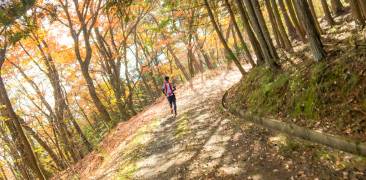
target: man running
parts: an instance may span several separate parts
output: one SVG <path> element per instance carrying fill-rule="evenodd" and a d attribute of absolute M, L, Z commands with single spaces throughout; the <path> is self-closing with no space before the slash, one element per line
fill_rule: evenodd
<path fill-rule="evenodd" d="M 171 109 L 171 113 L 174 113 L 174 117 L 178 116 L 177 115 L 176 98 L 174 92 L 176 89 L 176 87 L 171 84 L 168 76 L 166 76 L 164 82 L 162 89 L 163 92 L 167 98 Z"/>

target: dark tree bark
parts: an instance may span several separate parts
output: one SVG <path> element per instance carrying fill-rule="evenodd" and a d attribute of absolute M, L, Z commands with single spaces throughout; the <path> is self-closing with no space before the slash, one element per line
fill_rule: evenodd
<path fill-rule="evenodd" d="M 303 22 L 304 23 L 306 32 L 309 39 L 310 47 L 312 53 L 315 61 L 320 61 L 325 59 L 326 55 L 325 50 L 324 52 L 322 41 L 321 43 L 320 35 L 316 29 L 314 20 L 312 17 L 309 5 L 306 1 L 306 0 L 296 0 L 297 8 L 299 11 L 299 17 Z"/>
<path fill-rule="evenodd" d="M 237 35 L 238 35 L 241 45 L 241 47 L 243 47 L 244 52 L 249 62 L 254 68 L 255 64 L 253 60 L 249 50 L 240 31 L 240 29 L 236 21 L 234 13 L 228 0 L 225 0 L 224 3 L 226 7 L 229 12 L 231 20 L 235 29 Z"/>
<path fill-rule="evenodd" d="M 254 11 L 255 15 L 254 18 L 256 18 L 258 23 L 261 30 L 261 32 L 267 44 L 267 46 L 272 57 L 271 61 L 279 58 L 275 48 L 274 47 L 273 43 L 271 38 L 265 21 L 263 16 L 259 2 L 256 0 L 251 0 L 252 7 Z"/>
<path fill-rule="evenodd" d="M 197 43 L 198 49 L 202 55 L 206 64 L 207 68 L 210 69 L 214 69 L 214 64 L 211 62 L 209 54 L 205 51 L 203 42 L 200 41 L 198 36 L 196 32 L 194 35 Z"/>
<path fill-rule="evenodd" d="M 316 28 L 319 33 L 320 34 L 324 33 L 323 32 L 319 23 L 315 10 L 313 2 L 313 0 L 308 0 L 308 2 L 312 16 L 310 17 L 313 17 Z M 298 16 L 300 16 L 299 13 Z M 296 4 L 296 1 L 295 2 Z"/>
<path fill-rule="evenodd" d="M 23 127 L 42 147 L 48 153 L 51 158 L 55 163 L 57 167 L 61 170 L 65 169 L 67 167 L 64 161 L 59 157 L 56 154 L 52 149 L 52 148 L 48 146 L 47 142 L 46 142 L 30 127 L 26 125 L 23 125 Z"/>
<path fill-rule="evenodd" d="M 287 6 L 291 19 L 294 24 L 296 28 L 296 30 L 302 41 L 305 42 L 306 40 L 305 35 L 305 31 L 302 25 L 299 21 L 293 6 L 293 4 L 291 0 L 285 0 Z"/>
<path fill-rule="evenodd" d="M 300 39 L 300 38 L 297 34 L 296 30 L 292 22 L 291 21 L 286 8 L 284 3 L 283 0 L 279 1 L 278 2 L 279 6 L 283 16 L 286 24 L 287 30 L 291 39 Z"/>
<path fill-rule="evenodd" d="M 363 16 L 364 22 L 366 19 L 366 1 L 362 0 L 358 0 L 359 6 L 360 4 L 360 9 L 361 13 Z"/>
<path fill-rule="evenodd" d="M 264 64 L 264 59 L 263 54 L 260 48 L 261 48 L 259 43 L 249 23 L 248 15 L 247 14 L 244 8 L 244 6 L 241 0 L 236 0 L 236 4 L 237 4 L 242 22 L 245 30 L 248 36 L 250 42 L 252 46 L 252 48 L 256 55 L 257 59 L 257 61 L 256 61 L 258 65 Z"/>
<path fill-rule="evenodd" d="M 293 51 L 291 43 L 286 33 L 286 31 L 283 24 L 278 8 L 277 4 L 275 0 L 271 0 L 271 4 L 275 17 L 276 20 L 279 28 L 279 32 L 282 39 L 284 43 L 285 47 L 285 49 L 289 51 Z"/>
<path fill-rule="evenodd" d="M 344 11 L 344 7 L 340 0 L 331 0 L 331 8 L 335 16 L 337 16 L 341 15 Z"/>
<path fill-rule="evenodd" d="M 322 7 L 325 15 L 325 18 L 329 25 L 332 26 L 335 24 L 333 17 L 331 15 L 331 11 L 330 13 L 329 7 L 326 0 L 321 0 Z"/>
<path fill-rule="evenodd" d="M 272 28 L 272 29 L 275 39 L 277 46 L 280 47 L 284 48 L 284 43 L 281 37 L 280 38 L 280 34 L 279 32 L 277 23 L 275 17 L 273 13 L 273 10 L 270 4 L 270 2 L 269 0 L 265 0 L 265 4 L 269 18 Z"/>
<path fill-rule="evenodd" d="M 22 157 L 22 162 L 28 166 L 36 176 L 37 178 L 42 179 L 46 179 L 44 173 L 38 163 L 38 160 L 26 135 L 25 134 L 20 122 L 20 118 L 15 112 L 12 105 L 7 93 L 4 82 L 3 82 L 1 70 L 3 65 L 5 61 L 5 57 L 7 49 L 5 45 L 0 51 L 0 106 L 3 108 L 0 108 L 0 114 L 6 119 L 5 123 L 9 130 L 11 135 L 12 139 L 17 147 L 17 149 Z"/>
<path fill-rule="evenodd" d="M 360 2 L 357 0 L 350 0 L 350 7 L 351 5 L 352 14 L 354 18 L 357 22 L 358 23 L 363 26 L 365 25 L 365 17 L 363 15 Z"/>
<path fill-rule="evenodd" d="M 281 69 L 280 68 L 276 61 L 278 58 L 278 56 L 274 49 L 272 42 L 268 34 L 268 31 L 263 21 L 260 21 L 263 17 L 258 6 L 258 2 L 255 1 L 245 0 L 244 1 L 248 11 L 248 15 L 252 26 L 254 31 L 256 34 L 265 60 L 267 65 L 273 70 Z M 255 5 L 255 6 L 252 5 L 253 1 Z"/>
<path fill-rule="evenodd" d="M 73 1 L 74 6 L 76 10 L 77 18 L 81 25 L 80 29 L 75 29 L 74 22 L 70 15 L 69 8 L 67 2 L 63 2 L 59 0 L 59 2 L 66 15 L 69 30 L 74 42 L 74 50 L 77 60 L 80 65 L 83 76 L 86 82 L 89 93 L 92 99 L 94 104 L 103 120 L 108 124 L 112 122 L 112 120 L 106 108 L 98 96 L 94 83 L 90 75 L 89 70 L 89 66 L 91 61 L 92 55 L 92 49 L 90 41 L 91 32 L 97 20 L 98 15 L 101 8 L 100 9 L 101 4 L 101 0 L 94 2 L 88 1 L 80 10 L 79 6 L 78 1 Z M 85 8 L 89 7 L 90 3 L 96 3 L 96 12 L 90 11 L 85 11 Z M 84 15 L 83 16 L 84 11 L 89 13 L 87 14 L 92 17 L 88 21 Z M 83 38 L 81 42 L 79 35 L 81 34 Z M 83 53 L 81 49 L 86 51 Z M 83 42 L 84 46 L 81 46 Z M 84 56 L 82 54 L 86 54 Z"/>
<path fill-rule="evenodd" d="M 111 85 L 118 110 L 120 114 L 120 119 L 128 119 L 128 114 L 125 105 L 123 101 L 125 89 L 124 83 L 122 81 L 120 77 L 121 69 L 121 63 L 122 59 L 119 51 L 120 47 L 118 47 L 115 41 L 113 28 L 109 28 L 108 32 L 110 36 L 111 48 L 107 41 L 100 33 L 98 27 L 94 28 L 94 29 L 99 51 L 104 59 L 102 62 L 102 67 L 107 75 L 110 86 Z M 111 23 L 109 19 L 107 20 Z"/>
<path fill-rule="evenodd" d="M 230 59 L 232 59 L 238 68 L 242 75 L 245 75 L 246 73 L 244 69 L 241 65 L 239 61 L 228 45 L 222 33 L 219 28 L 219 27 L 216 22 L 213 14 L 209 4 L 208 1 L 209 0 L 204 0 L 205 5 L 211 22 L 221 42 L 228 54 Z"/>

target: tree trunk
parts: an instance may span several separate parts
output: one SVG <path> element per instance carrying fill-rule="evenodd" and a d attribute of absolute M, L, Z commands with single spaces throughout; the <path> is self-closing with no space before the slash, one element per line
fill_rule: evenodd
<path fill-rule="evenodd" d="M 259 21 L 259 16 L 263 18 L 257 5 L 258 2 L 248 0 L 244 0 L 245 3 L 248 10 L 248 15 L 252 26 L 254 31 L 257 35 L 258 40 L 264 56 L 267 66 L 274 70 L 280 69 L 280 67 L 277 63 L 275 59 L 278 59 L 278 56 L 274 49 L 273 45 L 271 40 L 266 29 L 266 27 L 263 21 Z M 252 2 L 256 3 L 256 7 L 253 6 Z"/>
<path fill-rule="evenodd" d="M 284 43 L 281 37 L 280 38 L 280 34 L 279 32 L 277 23 L 274 16 L 272 8 L 270 4 L 270 2 L 269 0 L 265 0 L 265 4 L 269 18 L 272 28 L 273 33 L 276 41 L 277 46 L 283 48 L 284 48 Z"/>
<path fill-rule="evenodd" d="M 238 7 L 244 28 L 245 29 L 252 46 L 252 48 L 256 55 L 257 59 L 256 61 L 258 65 L 264 64 L 263 54 L 260 48 L 260 45 L 249 23 L 249 20 L 244 8 L 244 6 L 241 0 L 236 0 L 236 3 Z"/>
<path fill-rule="evenodd" d="M 88 90 L 91 97 L 98 111 L 102 117 L 103 120 L 108 124 L 112 122 L 108 112 L 105 107 L 102 103 L 98 96 L 92 79 L 89 74 L 88 69 L 85 65 L 81 65 L 81 70 L 84 78 L 87 84 Z"/>
<path fill-rule="evenodd" d="M 241 46 L 243 49 L 247 59 L 252 66 L 253 68 L 255 65 L 255 64 L 253 60 L 249 50 L 240 31 L 240 29 L 236 21 L 234 13 L 232 10 L 232 9 L 228 0 L 225 0 L 225 5 L 229 12 L 231 20 L 234 26 L 236 32 L 239 38 L 241 45 Z"/>
<path fill-rule="evenodd" d="M 254 18 L 256 18 L 258 23 L 261 30 L 261 32 L 267 44 L 267 46 L 271 55 L 272 58 L 271 61 L 274 61 L 274 60 L 279 58 L 275 48 L 274 47 L 273 43 L 271 38 L 266 24 L 261 10 L 259 2 L 256 0 L 251 0 L 252 7 L 254 11 L 255 14 Z M 274 62 L 270 62 L 272 63 Z"/>
<path fill-rule="evenodd" d="M 298 36 L 295 28 L 291 21 L 287 11 L 284 3 L 283 0 L 279 1 L 278 2 L 279 6 L 283 16 L 286 24 L 287 30 L 291 39 L 300 39 L 300 37 Z"/>
<path fill-rule="evenodd" d="M 309 4 L 305 1 L 307 0 L 297 0 L 296 3 L 297 4 L 297 8 L 299 11 L 299 17 L 303 22 L 305 26 L 308 38 L 309 38 L 310 48 L 315 60 L 316 61 L 320 61 L 325 59 L 326 55 L 325 51 L 324 51 L 322 43 L 320 37 L 320 35 L 316 29 L 315 25 L 314 18 L 311 17 L 311 12 L 309 6 Z"/>
<path fill-rule="evenodd" d="M 210 56 L 208 54 L 205 50 L 203 46 L 203 43 L 201 43 L 198 37 L 197 33 L 195 33 L 195 38 L 198 46 L 198 50 L 199 50 L 203 57 L 205 62 L 208 69 L 214 69 L 214 65 L 212 64 L 210 60 Z"/>
<path fill-rule="evenodd" d="M 85 147 L 87 148 L 88 152 L 91 152 L 93 148 L 92 144 L 89 141 L 85 135 L 82 131 L 82 130 L 76 120 L 72 114 L 71 110 L 70 109 L 67 104 L 67 106 L 66 111 L 67 109 L 67 115 L 70 119 L 77 133 L 80 137 Z"/>
<path fill-rule="evenodd" d="M 306 40 L 305 35 L 305 31 L 302 25 L 299 21 L 296 15 L 296 13 L 294 9 L 293 2 L 292 4 L 291 0 L 285 0 L 287 6 L 291 19 L 294 24 L 296 28 L 296 31 L 300 37 L 303 42 L 307 41 Z"/>
<path fill-rule="evenodd" d="M 15 143 L 17 147 L 17 149 L 20 153 L 22 157 L 22 162 L 28 166 L 36 176 L 37 178 L 42 179 L 46 179 L 43 172 L 38 163 L 38 161 L 30 144 L 21 126 L 19 118 L 14 111 L 9 98 L 7 94 L 3 80 L 0 73 L 0 105 L 4 108 L 0 108 L 0 112 L 2 116 L 6 119 L 5 123 L 7 126 L 10 132 L 12 139 Z"/>
<path fill-rule="evenodd" d="M 105 60 L 102 65 L 103 68 L 108 75 L 108 79 L 109 83 L 111 86 L 114 93 L 114 98 L 116 99 L 116 103 L 121 119 L 126 119 L 128 118 L 127 111 L 125 107 L 125 105 L 122 100 L 123 96 L 124 86 L 122 82 L 121 83 L 120 72 L 120 67 L 121 57 L 118 56 L 117 58 L 113 57 L 116 56 L 113 54 L 118 54 L 119 52 L 117 45 L 116 45 L 114 37 L 112 28 L 108 31 L 110 35 L 113 49 L 114 51 L 109 46 L 107 42 L 106 44 L 106 39 L 101 35 L 98 28 L 96 27 L 95 29 L 94 27 L 97 43 L 99 47 L 98 49 Z"/>
<path fill-rule="evenodd" d="M 1 179 L 8 180 L 6 173 L 3 167 L 3 165 L 0 165 L 1 175 Z"/>
<path fill-rule="evenodd" d="M 289 51 L 293 51 L 291 43 L 286 33 L 286 31 L 283 24 L 282 19 L 279 12 L 277 4 L 275 0 L 271 0 L 271 3 L 275 18 L 277 22 L 279 28 L 279 32 L 281 37 L 283 40 L 285 47 L 285 49 Z"/>
<path fill-rule="evenodd" d="M 67 167 L 64 161 L 56 155 L 56 154 L 52 149 L 52 148 L 48 146 L 48 144 L 44 141 L 43 140 L 32 128 L 26 125 L 23 125 L 24 129 L 36 140 L 49 155 L 53 161 L 54 161 L 57 166 L 61 170 L 65 169 Z"/>
<path fill-rule="evenodd" d="M 319 33 L 320 34 L 324 33 L 323 32 L 319 23 L 315 10 L 313 2 L 313 0 L 308 0 L 309 7 L 312 15 L 311 17 L 313 17 L 315 26 L 317 30 Z M 299 13 L 298 16 L 300 16 Z M 296 1 L 295 2 L 296 4 Z"/>
<path fill-rule="evenodd" d="M 335 16 L 337 16 L 341 15 L 344 11 L 344 7 L 340 0 L 331 0 L 331 7 L 333 12 Z"/>
<path fill-rule="evenodd" d="M 174 60 L 175 63 L 180 70 L 183 74 L 183 75 L 187 81 L 190 81 L 191 79 L 190 75 L 186 72 L 186 70 L 183 65 L 175 54 L 173 50 L 169 44 L 166 46 L 169 52 L 172 56 Z"/>
<path fill-rule="evenodd" d="M 352 12 L 353 18 L 354 16 L 356 23 L 357 21 L 360 25 L 364 26 L 365 24 L 365 19 L 363 15 L 361 7 L 360 7 L 361 5 L 358 0 L 350 0 L 350 5 Z"/>
<path fill-rule="evenodd" d="M 329 7 L 326 1 L 327 0 L 321 0 L 322 7 L 325 15 L 325 18 L 329 25 L 332 26 L 335 24 L 334 20 L 331 15 L 331 13 L 329 9 Z"/>
<path fill-rule="evenodd" d="M 228 45 L 225 39 L 216 22 L 213 14 L 209 5 L 208 0 L 204 0 L 205 5 L 211 22 L 222 44 L 230 57 L 228 58 L 232 59 L 238 68 L 242 75 L 245 75 L 246 73 L 244 69 L 241 65 L 239 61 Z"/>
<path fill-rule="evenodd" d="M 362 0 L 358 0 L 358 4 L 360 5 L 360 9 L 361 13 L 363 16 L 364 22 L 366 19 L 366 1 Z"/>

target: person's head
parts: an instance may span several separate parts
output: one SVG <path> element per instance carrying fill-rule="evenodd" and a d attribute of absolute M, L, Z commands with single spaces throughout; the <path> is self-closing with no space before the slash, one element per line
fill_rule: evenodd
<path fill-rule="evenodd" d="M 169 76 L 165 76 L 164 80 L 165 78 L 165 82 L 166 80 L 168 83 L 169 79 Z"/>

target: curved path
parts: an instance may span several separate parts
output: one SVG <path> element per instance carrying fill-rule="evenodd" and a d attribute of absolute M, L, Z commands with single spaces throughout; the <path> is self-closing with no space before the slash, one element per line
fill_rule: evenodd
<path fill-rule="evenodd" d="M 168 106 L 165 100 L 161 99 L 157 104 L 151 106 L 126 123 L 121 123 L 102 143 L 98 149 L 65 174 L 59 175 L 65 179 L 73 178 L 82 179 L 225 179 L 314 179 L 318 178 L 322 179 L 347 178 L 358 177 L 362 175 L 356 171 L 352 171 L 340 168 L 330 160 L 323 158 L 320 150 L 330 150 L 303 141 L 293 140 L 283 135 L 257 127 L 250 123 L 243 122 L 231 117 L 226 117 L 222 113 L 220 107 L 221 97 L 224 91 L 240 80 L 240 73 L 236 71 L 230 71 L 222 73 L 211 72 L 197 78 L 191 83 L 179 88 L 177 92 L 178 116 L 174 119 L 168 112 Z M 341 154 L 339 152 L 331 151 L 331 153 Z"/>

